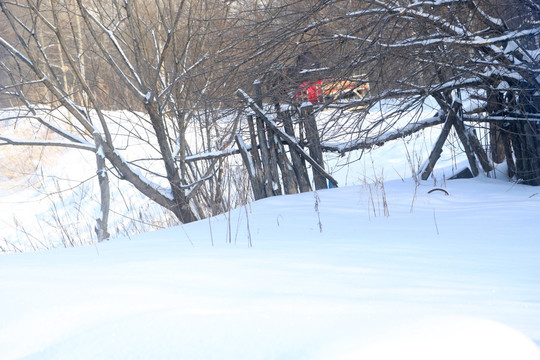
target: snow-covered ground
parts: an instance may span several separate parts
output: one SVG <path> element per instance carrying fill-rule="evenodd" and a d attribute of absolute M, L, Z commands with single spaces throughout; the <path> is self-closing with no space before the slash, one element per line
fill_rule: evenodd
<path fill-rule="evenodd" d="M 117 182 L 113 182 L 113 224 L 116 234 L 110 242 L 82 247 L 0 255 L 0 359 L 399 359 L 540 359 L 540 189 L 513 183 L 498 172 L 496 178 L 481 177 L 465 180 L 446 180 L 466 163 L 451 138 L 432 180 L 417 183 L 411 177 L 427 156 L 439 129 L 432 128 L 364 154 L 328 155 L 327 167 L 340 184 L 340 188 L 260 200 L 209 220 L 123 238 L 121 234 L 135 231 L 122 228 L 124 213 L 157 211 Z M 65 221 L 62 231 L 73 231 L 73 237 L 92 233 L 93 209 L 97 209 L 95 181 L 87 181 L 73 193 L 61 192 L 62 202 L 44 193 L 53 179 L 62 188 L 94 175 L 94 158 L 70 150 L 57 164 L 69 170 L 63 177 L 41 179 L 42 185 L 32 188 L 0 186 L 1 200 L 0 228 L 4 239 L 25 249 L 58 247 L 55 218 Z"/>
<path fill-rule="evenodd" d="M 540 359 L 540 246 L 539 233 L 540 195 L 537 188 L 486 178 L 446 181 L 447 195 L 440 191 L 429 193 L 433 186 L 427 183 L 416 184 L 411 180 L 387 181 L 382 188 L 370 184 L 266 199 L 209 220 L 91 246 L 43 252 L 4 255 L 0 257 L 0 358 L 5 359 L 393 359 Z M 388 207 L 385 217 L 383 197 Z"/>

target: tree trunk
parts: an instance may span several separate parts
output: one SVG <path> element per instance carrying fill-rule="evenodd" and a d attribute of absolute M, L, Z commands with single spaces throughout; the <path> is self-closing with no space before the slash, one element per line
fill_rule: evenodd
<path fill-rule="evenodd" d="M 175 163 L 175 160 L 172 154 L 167 135 L 163 121 L 163 117 L 159 114 L 157 105 L 151 97 L 145 105 L 145 107 L 155 132 L 160 150 L 160 154 L 162 155 L 168 181 L 171 187 L 172 201 L 169 208 L 182 223 L 189 223 L 197 220 L 189 205 L 189 201 L 186 196 L 185 191 L 182 186 L 182 180 L 180 177 L 179 170 Z"/>
<path fill-rule="evenodd" d="M 97 172 L 100 190 L 100 215 L 96 220 L 96 224 L 95 231 L 99 242 L 109 239 L 110 235 L 108 232 L 108 220 L 110 204 L 110 195 L 109 182 L 105 160 L 105 155 L 103 149 L 103 141 L 100 134 L 95 134 L 94 138 L 96 146 L 96 150 Z"/>
<path fill-rule="evenodd" d="M 498 123 L 490 123 L 490 129 L 489 134 L 490 146 L 491 158 L 495 163 L 499 164 L 503 162 L 505 158 L 505 154 L 504 143 L 502 137 L 502 131 Z M 487 99 L 486 109 L 489 116 L 494 116 L 499 115 L 504 108 L 504 98 L 501 93 L 502 92 L 492 90 L 488 90 Z"/>

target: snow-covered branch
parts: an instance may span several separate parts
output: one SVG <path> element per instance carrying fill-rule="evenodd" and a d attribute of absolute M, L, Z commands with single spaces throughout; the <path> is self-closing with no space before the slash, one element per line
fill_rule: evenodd
<path fill-rule="evenodd" d="M 528 37 L 540 35 L 540 27 L 530 29 L 514 31 L 509 31 L 502 35 L 490 38 L 487 38 L 479 36 L 444 36 L 426 39 L 411 38 L 404 41 L 391 44 L 377 43 L 381 46 L 391 48 L 395 48 L 415 46 L 426 46 L 442 44 L 450 44 L 474 47 L 483 47 L 502 43 Z"/>
<path fill-rule="evenodd" d="M 229 148 L 227 149 L 219 150 L 192 155 L 185 157 L 184 161 L 189 162 L 193 162 L 205 160 L 212 160 L 221 158 L 226 157 L 232 155 L 239 154 L 241 151 L 236 148 Z M 251 150 L 251 146 L 247 146 L 247 150 Z"/>
<path fill-rule="evenodd" d="M 46 79 L 44 77 L 43 79 L 30 81 L 7 85 L 0 85 L 0 91 L 8 91 L 15 88 L 15 89 L 19 88 L 24 85 L 25 86 L 29 86 L 37 84 L 42 84 L 44 83 Z M 15 95 L 19 95 L 21 93 L 17 92 L 16 91 Z"/>
<path fill-rule="evenodd" d="M 0 45 L 4 47 L 8 52 L 22 61 L 28 66 L 31 68 L 34 66 L 33 62 L 14 47 L 7 41 L 2 37 L 0 35 Z"/>
<path fill-rule="evenodd" d="M 322 26 L 331 23 L 340 21 L 345 19 L 361 17 L 362 16 L 371 16 L 379 14 L 385 14 L 387 10 L 383 9 L 369 9 L 365 10 L 352 12 L 347 13 L 343 15 L 327 18 L 322 19 L 312 23 L 302 29 L 303 32 L 305 33 L 311 30 Z"/>
<path fill-rule="evenodd" d="M 29 146 L 52 147 L 61 147 L 78 149 L 85 150 L 94 151 L 96 150 L 95 146 L 87 142 L 82 143 L 68 142 L 57 141 L 49 140 L 38 140 L 16 139 L 0 135 L 0 145 L 18 145 Z"/>
<path fill-rule="evenodd" d="M 337 152 L 341 154 L 351 151 L 361 149 L 369 149 L 375 146 L 380 146 L 389 141 L 394 140 L 408 136 L 426 128 L 440 124 L 444 122 L 443 118 L 438 116 L 430 118 L 418 122 L 409 124 L 399 129 L 385 132 L 377 135 L 342 143 L 332 143 L 324 142 L 321 144 L 324 151 Z"/>

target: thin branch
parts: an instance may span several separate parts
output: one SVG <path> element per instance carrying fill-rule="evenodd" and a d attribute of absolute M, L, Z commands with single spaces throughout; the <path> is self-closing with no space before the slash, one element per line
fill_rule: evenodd
<path fill-rule="evenodd" d="M 15 146 L 19 145 L 26 146 L 57 147 L 73 148 L 78 149 L 92 151 L 94 152 L 97 149 L 92 144 L 88 143 L 79 143 L 65 142 L 49 140 L 37 140 L 15 139 L 11 138 L 0 135 L 0 140 L 5 142 L 1 143 L 0 142 L 0 146 L 7 145 L 11 145 Z"/>

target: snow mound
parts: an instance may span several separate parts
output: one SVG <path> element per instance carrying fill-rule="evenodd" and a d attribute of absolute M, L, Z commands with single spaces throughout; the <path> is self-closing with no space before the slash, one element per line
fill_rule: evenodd
<path fill-rule="evenodd" d="M 278 328 L 257 329 L 247 318 L 236 314 L 197 314 L 197 321 L 190 323 L 191 333 L 184 324 L 178 323 L 178 310 L 146 313 L 104 324 L 77 334 L 43 351 L 24 358 L 29 359 L 149 359 L 197 359 L 199 355 L 206 359 L 288 359 L 349 360 L 353 359 L 374 360 L 412 359 L 417 360 L 477 360 L 481 359 L 498 360 L 540 360 L 540 350 L 527 336 L 503 324 L 485 319 L 469 317 L 437 317 L 380 329 L 374 335 L 364 334 L 364 338 L 353 339 L 328 346 L 320 345 L 326 342 L 313 342 L 309 350 L 298 348 L 276 335 Z"/>
<path fill-rule="evenodd" d="M 470 317 L 437 317 L 402 325 L 390 331 L 384 339 L 376 341 L 358 350 L 347 351 L 345 355 L 336 357 L 341 360 L 358 359 L 381 360 L 400 359 L 435 360 L 476 360 L 480 359 L 499 360 L 540 360 L 540 351 L 533 341 L 523 334 L 503 324 L 489 320 Z"/>

